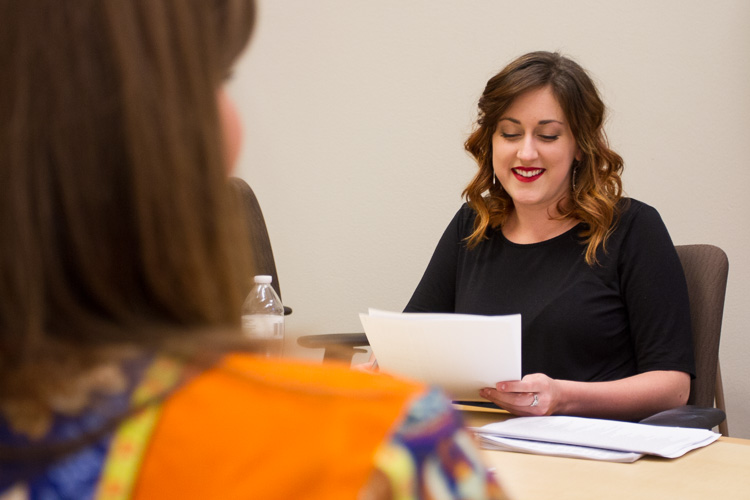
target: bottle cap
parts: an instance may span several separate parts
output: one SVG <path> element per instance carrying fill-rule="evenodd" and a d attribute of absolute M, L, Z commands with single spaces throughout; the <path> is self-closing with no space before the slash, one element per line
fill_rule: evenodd
<path fill-rule="evenodd" d="M 257 284 L 270 284 L 272 281 L 272 276 L 268 275 L 256 275 L 254 278 L 254 282 Z"/>

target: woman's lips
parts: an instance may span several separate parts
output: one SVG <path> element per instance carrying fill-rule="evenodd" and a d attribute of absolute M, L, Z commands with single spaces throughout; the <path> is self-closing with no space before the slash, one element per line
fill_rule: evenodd
<path fill-rule="evenodd" d="M 518 181 L 525 182 L 532 182 L 538 179 L 546 170 L 542 168 L 524 167 L 516 167 L 511 170 Z"/>

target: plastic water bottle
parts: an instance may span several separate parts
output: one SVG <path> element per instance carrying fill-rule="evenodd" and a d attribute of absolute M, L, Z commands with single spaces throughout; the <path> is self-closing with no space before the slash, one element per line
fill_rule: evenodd
<path fill-rule="evenodd" d="M 267 357 L 280 357 L 283 352 L 284 330 L 284 310 L 281 300 L 271 285 L 272 276 L 266 275 L 259 275 L 254 277 L 255 285 L 247 297 L 242 308 L 242 325 L 243 331 L 247 337 L 263 341 L 258 352 Z"/>

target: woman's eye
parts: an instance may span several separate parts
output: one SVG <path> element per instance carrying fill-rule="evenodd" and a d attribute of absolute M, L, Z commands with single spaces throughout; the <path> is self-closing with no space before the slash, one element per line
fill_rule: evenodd
<path fill-rule="evenodd" d="M 559 135 L 539 135 L 539 136 L 542 140 L 549 141 L 554 141 L 558 139 L 559 137 Z"/>
<path fill-rule="evenodd" d="M 521 134 L 515 134 L 501 132 L 501 136 L 506 139 L 511 139 L 520 137 Z"/>

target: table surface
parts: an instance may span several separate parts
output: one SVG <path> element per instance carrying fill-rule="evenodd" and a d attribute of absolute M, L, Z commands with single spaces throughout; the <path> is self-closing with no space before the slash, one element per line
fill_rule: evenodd
<path fill-rule="evenodd" d="M 750 440 L 722 437 L 718 441 L 675 459 L 670 459 L 648 456 L 629 464 L 498 451 L 481 450 L 487 465 L 493 469 L 499 481 L 512 500 L 558 500 L 575 499 L 618 500 L 709 499 L 713 496 L 724 499 L 750 499 Z M 482 411 L 459 406 L 467 426 L 479 426 L 509 418 L 508 413 Z"/>

